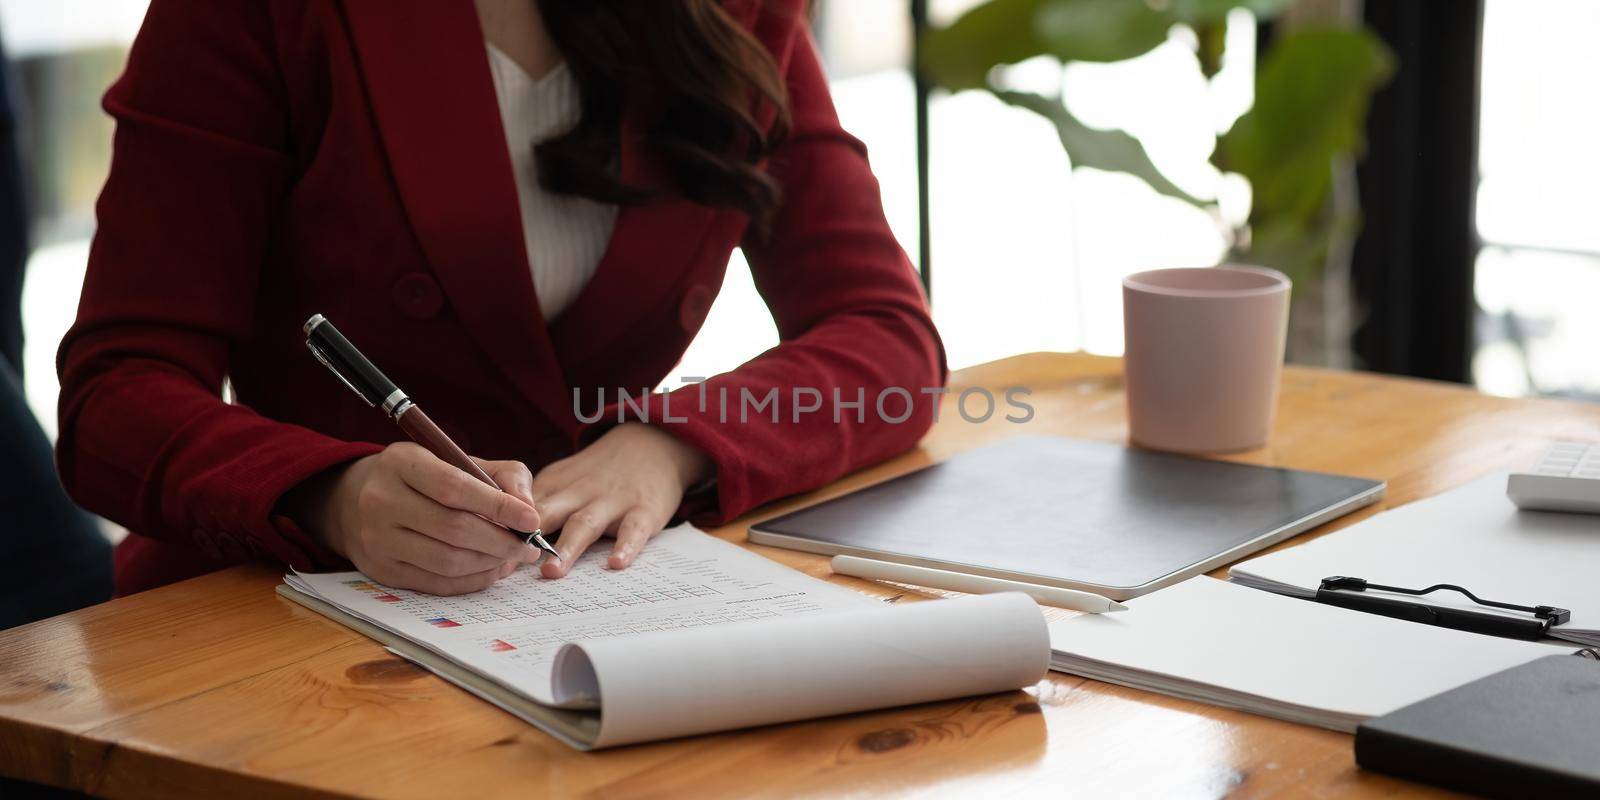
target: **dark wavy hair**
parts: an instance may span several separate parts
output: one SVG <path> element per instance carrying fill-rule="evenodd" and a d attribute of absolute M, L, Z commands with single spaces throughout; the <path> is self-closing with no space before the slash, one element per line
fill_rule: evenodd
<path fill-rule="evenodd" d="M 771 55 L 717 0 L 537 0 L 538 7 L 576 82 L 581 96 L 581 117 L 573 129 L 536 147 L 541 182 L 548 191 L 624 205 L 649 201 L 657 192 L 623 183 L 617 168 L 623 103 L 642 102 L 651 108 L 645 144 L 666 167 L 672 192 L 703 205 L 736 209 L 748 215 L 757 233 L 765 233 L 781 198 L 778 182 L 756 166 L 789 132 L 789 109 L 784 84 Z"/>

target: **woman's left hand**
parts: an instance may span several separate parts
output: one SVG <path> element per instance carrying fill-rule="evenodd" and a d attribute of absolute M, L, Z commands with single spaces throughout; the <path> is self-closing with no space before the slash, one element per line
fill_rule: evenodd
<path fill-rule="evenodd" d="M 555 546 L 562 559 L 547 559 L 540 570 L 546 578 L 564 577 L 581 554 L 605 533 L 615 536 L 608 564 L 611 569 L 622 569 L 630 564 L 652 536 L 661 531 L 679 506 L 686 491 L 712 475 L 713 463 L 699 450 L 648 424 L 628 422 L 617 426 L 575 455 L 549 464 L 534 477 L 532 491 L 544 530 L 562 530 Z"/>

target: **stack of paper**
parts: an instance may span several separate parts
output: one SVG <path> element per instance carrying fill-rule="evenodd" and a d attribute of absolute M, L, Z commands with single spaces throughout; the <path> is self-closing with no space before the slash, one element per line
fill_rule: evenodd
<path fill-rule="evenodd" d="M 1015 689 L 1036 683 L 1047 669 L 1048 641 L 1043 617 L 1032 599 L 1017 593 L 889 606 L 802 574 L 684 525 L 661 533 L 626 571 L 606 570 L 603 547 L 583 556 L 565 579 L 545 580 L 528 566 L 480 593 L 447 598 L 389 588 L 356 573 L 287 575 L 279 593 L 386 644 L 390 649 L 575 746 L 586 749 Z"/>
<path fill-rule="evenodd" d="M 1127 602 L 1128 612 L 1085 616 L 1049 623 L 1053 669 L 1127 686 L 1349 733 L 1363 721 L 1490 674 L 1552 653 L 1573 652 L 1571 648 L 1471 634 L 1358 612 L 1200 577 Z"/>
<path fill-rule="evenodd" d="M 1526 606 L 1549 605 L 1571 610 L 1571 620 L 1551 629 L 1551 636 L 1588 645 L 1600 645 L 1600 520 L 1598 515 L 1517 510 L 1505 495 L 1507 473 L 1494 473 L 1459 488 L 1391 510 L 1313 541 L 1236 565 L 1229 572 L 1236 583 L 1302 597 L 1313 596 L 1323 578 L 1337 575 L 1359 577 L 1375 583 L 1418 589 L 1440 583 L 1460 585 L 1484 599 Z M 1496 613 L 1448 590 L 1420 597 L 1368 591 L 1396 599 Z M 1503 612 L 1527 618 L 1528 613 Z"/>

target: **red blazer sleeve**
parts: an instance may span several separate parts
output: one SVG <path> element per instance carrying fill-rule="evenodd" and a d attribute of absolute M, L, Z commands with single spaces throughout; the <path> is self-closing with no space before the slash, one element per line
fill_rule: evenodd
<path fill-rule="evenodd" d="M 911 448 L 932 425 L 938 396 L 921 390 L 943 388 L 947 375 L 944 353 L 916 273 L 888 227 L 864 146 L 841 128 L 809 30 L 801 22 L 791 40 L 786 72 L 793 129 L 768 166 L 783 188 L 783 200 L 769 236 L 744 243 L 757 287 L 777 323 L 781 344 L 733 371 L 672 392 L 666 405 L 651 397 L 655 423 L 709 455 L 717 472 L 714 509 L 692 502 L 683 510 L 696 522 L 715 525 L 769 500 L 820 486 L 838 477 Z M 777 389 L 780 417 L 773 423 L 770 413 L 738 415 L 744 391 L 758 400 Z M 796 418 L 793 412 L 821 398 L 822 409 Z M 836 421 L 835 396 L 848 404 L 864 398 L 864 407 L 842 406 Z M 795 388 L 816 390 L 795 403 Z M 729 397 L 725 422 L 720 397 Z M 884 397 L 883 417 L 876 405 Z"/>
<path fill-rule="evenodd" d="M 338 441 L 304 428 L 272 421 L 220 397 L 232 345 L 249 335 L 259 280 L 274 219 L 292 177 L 282 80 L 277 71 L 266 5 L 248 0 L 154 0 L 122 77 L 105 96 L 104 106 L 117 122 L 110 175 L 96 208 L 99 216 L 78 317 L 57 355 L 61 379 L 59 465 L 64 484 L 81 505 L 148 536 L 226 550 L 240 542 L 254 555 L 269 555 L 301 569 L 337 560 L 273 508 L 284 491 L 327 467 L 379 450 L 376 445 Z"/>

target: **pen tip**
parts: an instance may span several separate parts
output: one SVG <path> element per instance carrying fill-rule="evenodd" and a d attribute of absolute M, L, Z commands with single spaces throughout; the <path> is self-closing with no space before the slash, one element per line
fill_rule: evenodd
<path fill-rule="evenodd" d="M 1108 605 L 1107 612 L 1119 612 L 1128 610 L 1127 606 L 1119 602 L 1111 601 Z"/>
<path fill-rule="evenodd" d="M 533 537 L 539 548 L 553 557 L 559 562 L 565 563 L 557 550 L 544 539 L 542 535 L 537 534 Z"/>

